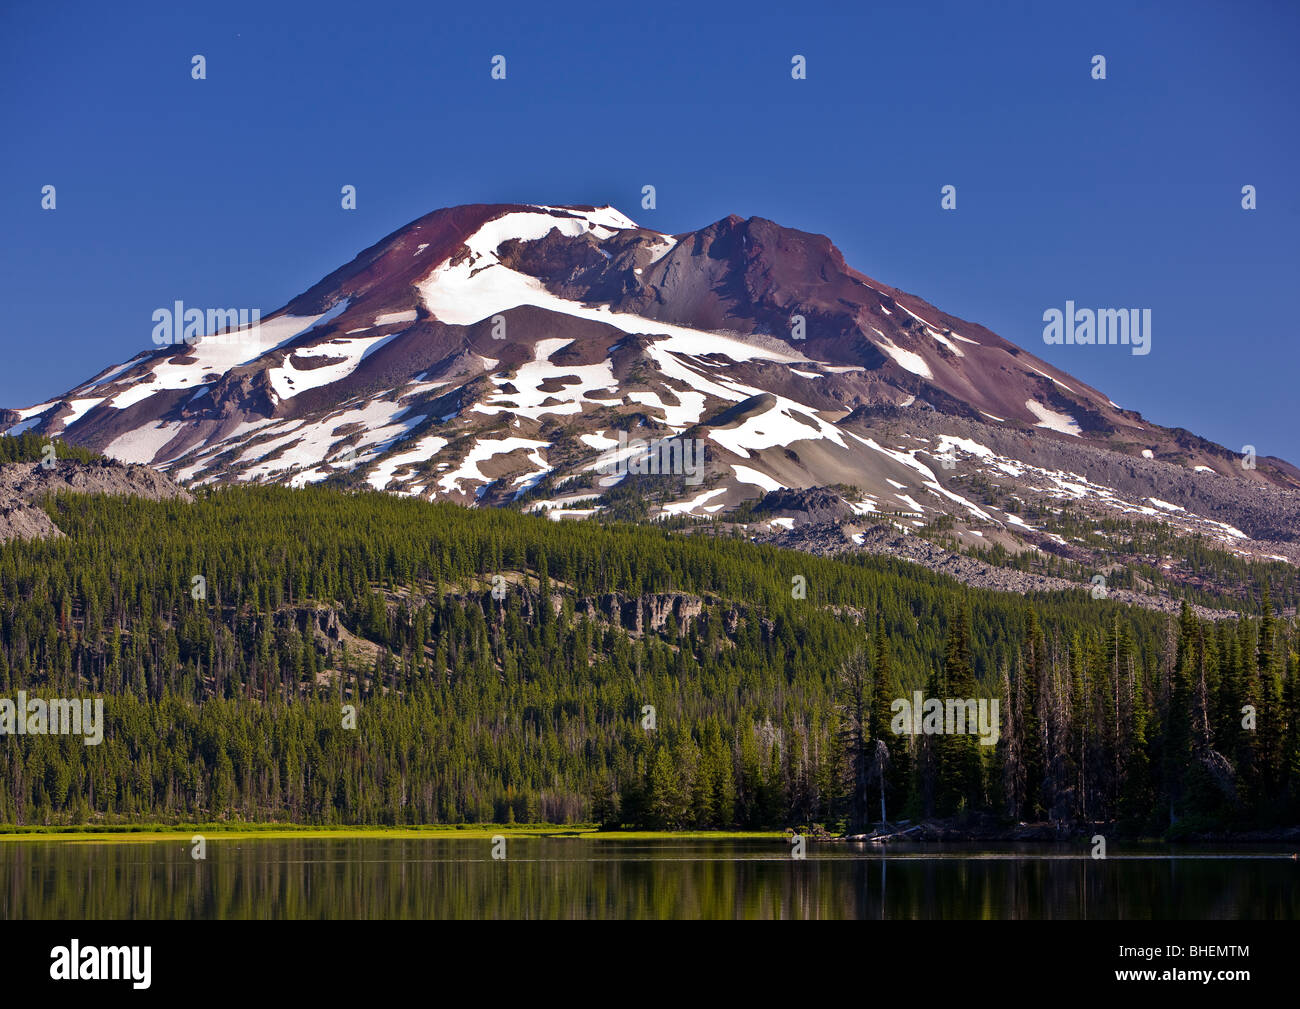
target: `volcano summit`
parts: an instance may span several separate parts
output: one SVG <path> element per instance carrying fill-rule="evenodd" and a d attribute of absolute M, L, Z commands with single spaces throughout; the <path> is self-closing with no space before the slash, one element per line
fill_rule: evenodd
<path fill-rule="evenodd" d="M 1162 428 L 988 330 L 851 269 L 831 240 L 758 218 L 729 217 L 675 236 L 643 228 L 610 206 L 473 205 L 433 211 L 381 240 L 250 329 L 183 344 L 149 348 L 47 403 L 2 412 L 3 427 L 65 438 L 125 462 L 146 462 L 193 486 L 220 482 L 331 483 L 469 504 L 512 505 L 561 517 L 584 517 L 638 498 L 641 516 L 740 517 L 749 529 L 754 505 L 770 492 L 833 487 L 851 514 L 843 545 L 860 544 L 864 524 L 885 521 L 908 533 L 944 520 L 962 545 L 1048 550 L 1070 557 L 1084 549 L 1052 529 L 1063 508 L 1107 518 L 1168 523 L 1237 551 L 1296 560 L 1300 472 L 1284 461 L 1265 457 L 1247 469 L 1233 452 L 1181 429 Z M 690 438 L 705 446 L 702 478 L 619 463 L 632 447 Z M 802 513 L 765 519 L 774 534 L 807 521 Z"/>

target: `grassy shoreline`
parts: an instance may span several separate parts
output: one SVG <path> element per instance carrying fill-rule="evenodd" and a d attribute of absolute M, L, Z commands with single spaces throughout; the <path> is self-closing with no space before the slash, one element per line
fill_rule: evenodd
<path fill-rule="evenodd" d="M 40 841 L 143 843 L 179 839 L 187 841 L 195 834 L 201 834 L 206 840 L 369 839 L 488 839 L 498 834 L 509 837 L 538 837 L 625 841 L 699 839 L 710 840 L 773 840 L 787 838 L 789 833 L 780 831 L 602 831 L 593 825 L 511 824 L 434 825 L 395 827 L 369 826 L 301 826 L 286 824 L 201 824 L 179 825 L 146 824 L 106 827 L 26 826 L 0 825 L 0 843 Z"/>

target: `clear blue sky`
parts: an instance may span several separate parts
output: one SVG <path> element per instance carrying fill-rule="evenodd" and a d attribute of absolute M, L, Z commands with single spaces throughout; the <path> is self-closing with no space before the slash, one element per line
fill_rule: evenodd
<path fill-rule="evenodd" d="M 472 202 L 612 203 L 648 227 L 684 232 L 734 212 L 830 235 L 857 269 L 997 331 L 1156 421 L 1300 462 L 1297 201 L 1300 5 L 1293 3 L 837 4 L 393 3 L 54 4 L 7 0 L 0 7 L 0 289 L 4 310 L 0 405 L 27 406 L 60 393 L 107 365 L 150 346 L 151 312 L 178 299 L 195 306 L 276 308 L 391 230 L 436 207 Z M 1041 314 L 1069 299 L 1084 307 L 1151 307 L 1154 349 L 1144 358 L 1115 347 L 1045 347 Z M 40 210 L 41 186 L 57 185 L 57 211 Z M 808 57 L 808 80 L 790 79 L 792 54 Z M 358 186 L 358 210 L 340 209 L 342 185 Z M 957 186 L 958 210 L 941 211 L 939 189 Z M 640 210 L 640 189 L 657 185 L 658 210 Z M 1242 211 L 1240 188 L 1257 186 L 1259 210 Z M 1107 81 L 1090 79 L 1093 54 L 1107 56 Z M 507 56 L 507 80 L 490 80 L 490 59 Z M 191 80 L 192 55 L 207 57 L 207 80 Z"/>

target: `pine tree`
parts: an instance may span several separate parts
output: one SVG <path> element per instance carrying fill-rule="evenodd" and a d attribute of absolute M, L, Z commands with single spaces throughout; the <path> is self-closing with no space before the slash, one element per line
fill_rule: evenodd
<path fill-rule="evenodd" d="M 893 710 L 894 691 L 889 664 L 887 639 L 883 627 L 883 620 L 878 619 L 872 668 L 872 698 L 867 737 L 870 745 L 871 757 L 868 772 L 869 781 L 875 781 L 879 792 L 880 822 L 887 823 L 887 794 L 896 790 L 899 776 L 906 781 L 905 745 L 890 732 Z M 894 751 L 901 757 L 895 770 Z"/>
<path fill-rule="evenodd" d="M 847 764 L 848 810 L 848 833 L 862 833 L 869 822 L 869 801 L 868 794 L 872 754 L 870 744 L 870 676 L 864 652 L 858 653 L 844 663 L 840 673 L 838 705 L 840 713 L 840 737 Z"/>
<path fill-rule="evenodd" d="M 940 807 L 949 812 L 967 811 L 982 807 L 984 798 L 983 768 L 974 710 L 958 709 L 958 713 L 965 711 L 965 725 L 954 725 L 954 734 L 943 736 L 941 745 L 943 778 Z M 970 611 L 964 600 L 960 610 L 950 626 L 948 641 L 945 648 L 943 693 L 932 695 L 946 703 L 976 702 L 978 691 L 970 650 Z"/>

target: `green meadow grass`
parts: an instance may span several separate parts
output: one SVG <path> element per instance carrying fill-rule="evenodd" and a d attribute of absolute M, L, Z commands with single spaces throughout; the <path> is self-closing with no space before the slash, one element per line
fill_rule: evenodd
<path fill-rule="evenodd" d="M 602 831 L 591 825 L 509 824 L 470 824 L 393 827 L 313 826 L 250 823 L 246 824 L 199 824 L 183 825 L 139 824 L 92 828 L 81 826 L 22 826 L 0 825 L 0 842 L 42 841 L 144 843 L 180 839 L 187 840 L 195 834 L 202 834 L 206 840 L 367 839 L 486 839 L 498 834 L 506 836 L 567 837 L 605 841 L 720 840 L 780 839 L 790 835 L 781 831 Z"/>

